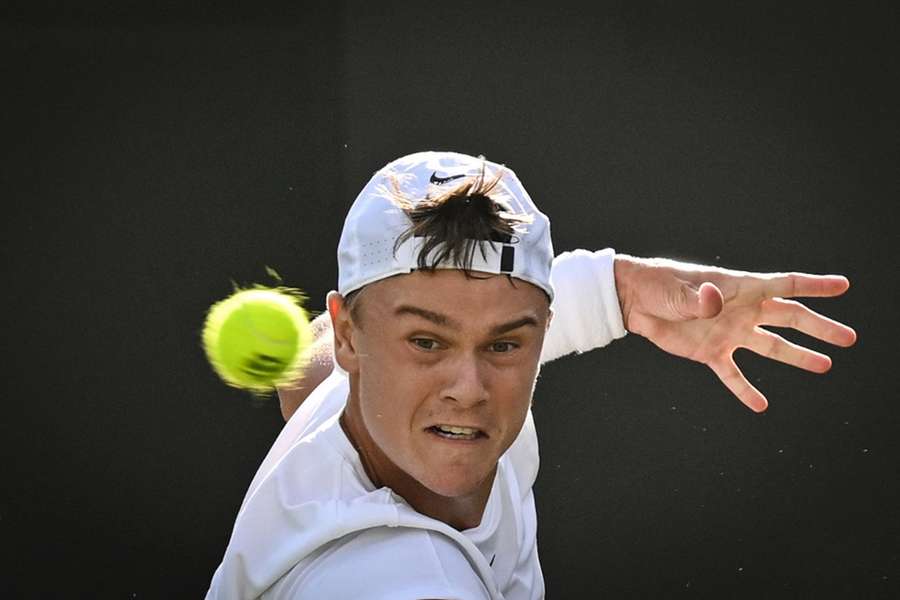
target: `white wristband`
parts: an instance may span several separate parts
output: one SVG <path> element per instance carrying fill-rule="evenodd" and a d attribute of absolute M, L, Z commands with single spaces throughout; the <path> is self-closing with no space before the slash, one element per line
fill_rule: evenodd
<path fill-rule="evenodd" d="M 542 364 L 574 352 L 580 353 L 603 346 L 627 333 L 624 327 L 614 276 L 614 249 L 607 248 L 593 252 L 581 249 L 563 253 L 554 258 L 551 273 L 551 281 L 555 291 L 555 298 L 551 305 L 554 315 L 544 342 L 541 358 Z"/>

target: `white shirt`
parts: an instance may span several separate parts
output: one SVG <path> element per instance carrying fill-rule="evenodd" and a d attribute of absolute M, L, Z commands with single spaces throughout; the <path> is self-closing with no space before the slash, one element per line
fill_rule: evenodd
<path fill-rule="evenodd" d="M 537 523 L 532 490 L 539 464 L 537 439 L 531 411 L 517 439 L 501 458 L 480 526 L 460 532 L 444 523 L 418 513 L 389 488 L 376 489 L 366 475 L 359 457 L 337 421 L 350 391 L 346 375 L 339 368 L 311 394 L 289 420 L 255 475 L 239 512 L 225 555 L 214 575 L 206 598 L 376 599 L 417 600 L 424 598 L 514 600 L 543 599 L 544 589 L 536 543 Z M 613 278 L 613 250 L 592 253 L 581 250 L 556 257 L 551 277 L 555 289 L 554 316 L 542 352 L 543 363 L 574 351 L 583 352 L 625 335 Z"/>

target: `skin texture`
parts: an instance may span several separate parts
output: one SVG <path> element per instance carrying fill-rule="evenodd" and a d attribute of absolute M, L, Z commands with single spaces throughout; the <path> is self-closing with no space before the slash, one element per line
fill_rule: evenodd
<path fill-rule="evenodd" d="M 359 452 L 367 474 L 376 486 L 389 486 L 417 510 L 462 530 L 478 525 L 492 485 L 497 462 L 519 434 L 530 405 L 539 366 L 540 351 L 550 315 L 548 298 L 538 287 L 503 276 L 468 278 L 459 270 L 439 270 L 392 277 L 367 286 L 359 296 L 354 312 L 346 309 L 339 294 L 329 294 L 328 303 L 333 324 L 335 359 L 350 376 L 350 395 L 340 423 Z M 430 429 L 436 425 L 466 426 L 481 431 L 475 440 L 445 439 Z"/>
<path fill-rule="evenodd" d="M 615 280 L 626 329 L 645 338 L 669 353 L 707 365 L 735 397 L 753 411 L 762 412 L 769 406 L 766 397 L 747 380 L 734 361 L 733 354 L 737 348 L 746 348 L 759 354 L 816 373 L 826 373 L 832 365 L 830 357 L 788 341 L 763 326 L 791 328 L 831 344 L 844 347 L 854 345 L 856 332 L 847 326 L 814 312 L 791 298 L 840 296 L 849 289 L 849 281 L 841 275 L 813 275 L 801 273 L 754 273 L 659 259 L 639 258 L 620 254 L 615 257 Z M 316 368 L 307 369 L 301 382 L 278 390 L 283 414 L 287 420 L 307 396 L 331 371 L 331 332 L 328 321 L 320 318 L 321 334 Z"/>
<path fill-rule="evenodd" d="M 285 421 L 288 421 L 293 414 L 315 387 L 325 380 L 333 370 L 333 335 L 330 314 L 326 311 L 313 319 L 311 325 L 314 341 L 310 353 L 310 359 L 308 364 L 304 366 L 300 378 L 288 385 L 279 386 L 277 390 L 281 412 Z"/>

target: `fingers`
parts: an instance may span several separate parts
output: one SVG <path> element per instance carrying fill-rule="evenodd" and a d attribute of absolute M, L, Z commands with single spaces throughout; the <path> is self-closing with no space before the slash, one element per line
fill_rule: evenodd
<path fill-rule="evenodd" d="M 710 368 L 714 371 L 725 386 L 745 405 L 755 412 L 759 413 L 766 410 L 768 403 L 764 395 L 749 382 L 734 362 L 730 355 L 719 361 L 709 363 Z"/>
<path fill-rule="evenodd" d="M 857 338 L 855 331 L 849 327 L 815 312 L 798 302 L 779 298 L 772 298 L 763 302 L 761 316 L 759 324 L 793 328 L 806 334 L 826 342 L 836 345 L 846 347 L 853 345 Z"/>
<path fill-rule="evenodd" d="M 757 327 L 742 346 L 762 356 L 796 367 L 809 371 L 819 373 L 827 372 L 831 368 L 832 362 L 828 356 L 803 347 L 793 343 L 770 331 Z"/>
<path fill-rule="evenodd" d="M 766 296 L 771 297 L 832 297 L 845 293 L 849 287 L 849 281 L 846 277 L 838 275 L 815 275 L 800 273 L 774 274 L 766 283 Z"/>

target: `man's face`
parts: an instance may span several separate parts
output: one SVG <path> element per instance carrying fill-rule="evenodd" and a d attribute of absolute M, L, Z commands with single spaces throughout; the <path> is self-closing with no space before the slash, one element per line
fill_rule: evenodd
<path fill-rule="evenodd" d="M 367 286 L 359 296 L 355 319 L 349 327 L 353 359 L 341 365 L 351 373 L 351 407 L 384 458 L 434 493 L 451 498 L 471 493 L 492 474 L 498 460 L 519 434 L 532 398 L 542 344 L 549 317 L 549 301 L 542 290 L 524 281 L 501 276 L 468 279 L 460 270 L 439 270 L 392 277 Z"/>

